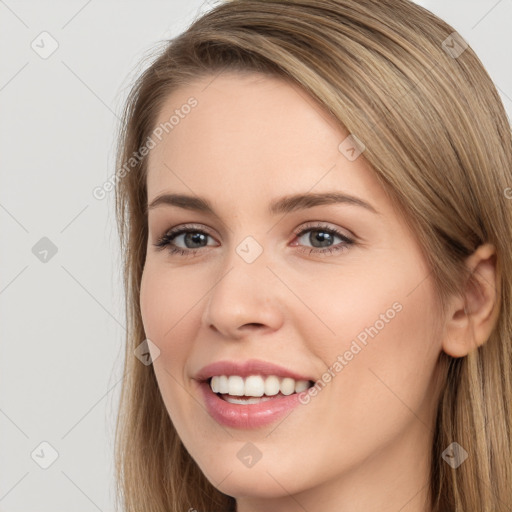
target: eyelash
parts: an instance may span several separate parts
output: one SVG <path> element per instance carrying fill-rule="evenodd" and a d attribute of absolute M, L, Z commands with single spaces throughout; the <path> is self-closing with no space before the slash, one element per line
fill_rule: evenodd
<path fill-rule="evenodd" d="M 205 247 L 193 249 L 185 249 L 178 247 L 171 246 L 171 242 L 178 236 L 182 234 L 195 233 L 199 233 L 211 237 L 211 235 L 205 231 L 192 225 L 184 225 L 180 227 L 171 229 L 158 239 L 154 246 L 160 249 L 169 246 L 168 252 L 172 255 L 178 255 L 184 257 L 192 257 L 198 252 Z M 342 239 L 343 242 L 337 246 L 320 249 L 318 248 L 310 248 L 308 254 L 313 253 L 319 255 L 325 255 L 347 250 L 349 246 L 353 245 L 355 241 L 333 228 L 325 225 L 317 224 L 315 225 L 308 225 L 299 230 L 295 231 L 294 235 L 299 238 L 309 231 L 318 231 L 334 235 Z M 309 249 L 302 246 L 297 246 L 300 247 L 299 252 L 307 252 Z"/>

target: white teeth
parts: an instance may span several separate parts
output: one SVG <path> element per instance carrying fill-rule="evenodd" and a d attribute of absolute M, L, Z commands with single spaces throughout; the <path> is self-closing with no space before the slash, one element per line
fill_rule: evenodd
<path fill-rule="evenodd" d="M 229 382 L 227 376 L 224 375 L 219 377 L 218 392 L 220 393 L 227 394 L 229 390 Z"/>
<path fill-rule="evenodd" d="M 219 383 L 220 377 L 218 376 L 213 376 L 211 380 L 210 385 L 211 388 L 214 393 L 218 393 L 219 391 Z"/>
<path fill-rule="evenodd" d="M 250 376 L 246 378 L 244 392 L 245 396 L 261 397 L 264 393 L 264 379 L 260 376 Z"/>
<path fill-rule="evenodd" d="M 273 375 L 265 377 L 258 375 L 252 375 L 245 378 L 245 379 L 240 376 L 230 375 L 212 376 L 210 383 L 211 388 L 214 393 L 227 394 L 234 396 L 245 396 L 258 398 L 275 396 L 279 393 L 286 395 L 303 392 L 310 387 L 310 382 L 306 380 L 296 380 L 288 377 L 282 378 Z M 253 401 L 243 400 L 239 400 L 232 403 L 253 403 Z"/>
<path fill-rule="evenodd" d="M 300 380 L 302 381 L 297 381 L 295 384 L 295 392 L 298 393 L 304 391 L 309 388 L 309 382 L 304 380 Z"/>
<path fill-rule="evenodd" d="M 280 390 L 280 383 L 278 377 L 274 376 L 270 376 L 265 379 L 265 383 L 264 387 L 265 393 L 268 396 L 272 396 L 278 394 Z"/>
<path fill-rule="evenodd" d="M 294 379 L 288 378 L 284 378 L 281 382 L 280 387 L 281 393 L 285 395 L 289 395 L 293 393 L 294 393 L 295 387 L 295 383 Z"/>
<path fill-rule="evenodd" d="M 229 376 L 228 381 L 228 393 L 233 396 L 244 396 L 244 381 L 242 377 L 238 376 Z"/>
<path fill-rule="evenodd" d="M 225 401 L 229 402 L 230 403 L 242 405 L 246 405 L 258 403 L 265 401 L 272 400 L 272 399 L 273 398 L 264 396 L 260 398 L 253 397 L 247 398 L 238 398 L 228 395 L 224 397 Z"/>

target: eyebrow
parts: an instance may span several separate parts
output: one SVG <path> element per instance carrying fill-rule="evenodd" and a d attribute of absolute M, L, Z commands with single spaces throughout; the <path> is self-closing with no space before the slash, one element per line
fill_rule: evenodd
<path fill-rule="evenodd" d="M 277 199 L 271 202 L 268 210 L 271 215 L 277 215 L 310 208 L 321 205 L 340 204 L 344 204 L 358 206 L 378 215 L 381 215 L 372 205 L 361 199 L 354 196 L 338 192 L 328 192 L 326 193 L 306 193 L 286 196 Z M 205 198 L 180 194 L 161 194 L 154 199 L 147 207 L 147 211 L 163 205 L 174 206 L 185 209 L 216 215 L 212 206 Z"/>

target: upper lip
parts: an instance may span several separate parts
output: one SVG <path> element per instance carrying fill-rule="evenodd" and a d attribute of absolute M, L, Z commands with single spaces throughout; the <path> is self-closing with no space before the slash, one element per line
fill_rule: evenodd
<path fill-rule="evenodd" d="M 221 360 L 207 365 L 197 372 L 194 378 L 199 381 L 205 381 L 213 376 L 228 375 L 226 376 L 235 375 L 246 377 L 252 375 L 264 375 L 266 376 L 273 375 L 281 377 L 288 377 L 297 380 L 316 381 L 313 377 L 304 375 L 273 363 L 255 359 L 249 359 L 251 360 L 239 361 Z"/>

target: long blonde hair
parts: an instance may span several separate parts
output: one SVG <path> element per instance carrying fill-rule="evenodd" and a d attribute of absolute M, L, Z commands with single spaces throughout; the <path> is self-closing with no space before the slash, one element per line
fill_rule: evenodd
<path fill-rule="evenodd" d="M 433 512 L 505 512 L 512 508 L 511 398 L 512 284 L 512 142 L 510 124 L 496 88 L 475 53 L 446 22 L 409 0 L 235 0 L 218 6 L 192 23 L 186 31 L 170 41 L 136 81 L 127 99 L 119 142 L 117 158 L 116 210 L 124 267 L 127 327 L 124 377 L 116 433 L 116 460 L 117 496 L 126 512 L 182 512 L 190 509 L 214 511 L 235 510 L 235 500 L 219 492 L 208 482 L 179 439 L 162 400 L 152 366 L 144 366 L 134 355 L 134 350 L 145 338 L 139 306 L 139 289 L 147 246 L 146 189 L 147 158 L 139 154 L 152 132 L 160 109 L 170 92 L 204 75 L 214 76 L 224 70 L 267 73 L 297 83 L 324 107 L 338 123 L 365 144 L 364 156 L 418 237 L 431 268 L 441 308 L 451 294 L 462 294 L 470 277 L 463 262 L 479 245 L 488 242 L 496 246 L 499 316 L 488 342 L 461 358 L 453 358 L 442 352 L 439 359 L 446 381 L 440 397 L 431 456 L 430 497 Z M 454 441 L 469 453 L 468 459 L 454 470 L 440 455 Z"/>

